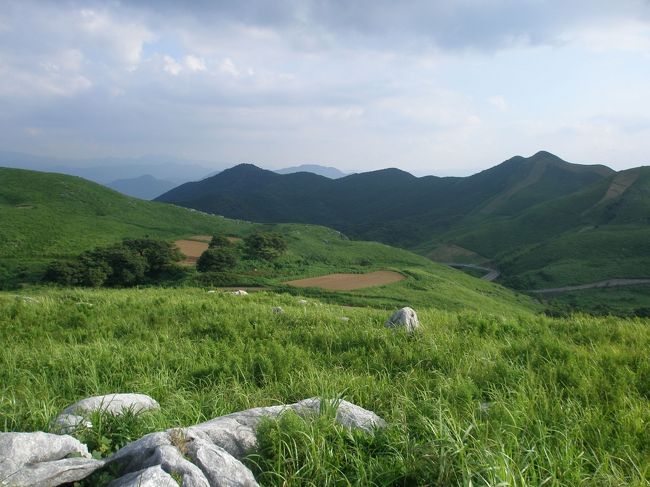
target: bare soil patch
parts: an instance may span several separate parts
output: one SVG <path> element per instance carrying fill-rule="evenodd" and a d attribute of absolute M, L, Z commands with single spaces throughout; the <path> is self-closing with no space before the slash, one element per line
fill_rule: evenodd
<path fill-rule="evenodd" d="M 289 281 L 284 283 L 291 286 L 304 288 L 309 287 L 317 287 L 329 290 L 345 291 L 358 289 L 389 284 L 403 280 L 406 277 L 397 272 L 389 271 L 377 271 L 372 273 L 362 274 L 333 274 L 312 278 Z"/>
<path fill-rule="evenodd" d="M 186 257 L 185 259 L 179 262 L 180 265 L 185 266 L 191 266 L 195 265 L 198 259 L 203 252 L 208 249 L 208 243 L 192 240 L 179 240 L 174 243 Z"/>
<path fill-rule="evenodd" d="M 212 240 L 212 236 L 210 235 L 196 235 L 198 236 L 193 236 L 189 237 L 189 240 L 204 242 L 208 243 Z M 232 243 L 236 243 L 242 241 L 242 239 L 238 237 L 226 236 L 227 240 Z"/>
<path fill-rule="evenodd" d="M 598 204 L 611 200 L 623 194 L 638 178 L 641 172 L 637 170 L 631 170 L 633 171 L 628 171 L 618 174 L 612 181 L 605 195 Z"/>

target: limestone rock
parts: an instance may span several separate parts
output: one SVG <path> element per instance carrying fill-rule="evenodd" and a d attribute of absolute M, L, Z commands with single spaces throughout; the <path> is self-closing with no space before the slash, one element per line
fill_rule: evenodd
<path fill-rule="evenodd" d="M 33 433 L 0 433 L 0 486 L 33 486 L 52 487 L 82 479 L 86 477 L 104 465 L 103 461 L 91 459 L 86 446 L 71 436 L 65 435 L 58 435 L 41 432 Z"/>
<path fill-rule="evenodd" d="M 233 295 L 243 296 L 248 295 L 248 292 L 244 290 L 238 290 L 230 293 Z"/>
<path fill-rule="evenodd" d="M 188 443 L 188 453 L 194 464 L 198 466 L 206 477 L 212 487 L 259 487 L 251 471 L 242 463 L 220 447 L 200 438 L 196 438 Z"/>
<path fill-rule="evenodd" d="M 60 414 L 55 419 L 50 426 L 50 430 L 55 433 L 64 434 L 70 434 L 81 428 L 92 428 L 92 422 L 82 416 L 71 414 Z"/>
<path fill-rule="evenodd" d="M 416 312 L 411 307 L 404 307 L 397 311 L 386 321 L 385 326 L 391 328 L 404 328 L 407 332 L 411 333 L 418 329 L 420 325 Z"/>
<path fill-rule="evenodd" d="M 283 308 L 278 306 L 272 308 L 272 312 L 275 314 L 283 314 L 284 312 Z"/>
<path fill-rule="evenodd" d="M 145 394 L 123 393 L 105 395 L 90 397 L 79 401 L 64 409 L 60 416 L 65 414 L 74 415 L 99 411 L 104 411 L 116 415 L 120 415 L 126 410 L 136 413 L 148 410 L 159 409 L 160 407 L 157 401 Z"/>
<path fill-rule="evenodd" d="M 236 458 L 240 458 L 256 447 L 257 443 L 255 429 L 263 417 L 277 418 L 285 412 L 292 410 L 302 416 L 320 413 L 320 398 L 311 398 L 292 404 L 255 408 L 219 417 L 203 423 L 198 424 L 186 429 L 192 433 L 205 434 L 213 444 L 218 445 Z M 386 426 L 386 422 L 374 413 L 346 401 L 339 401 L 336 420 L 341 424 L 349 428 L 359 428 L 367 432 L 371 432 L 375 428 Z"/>
<path fill-rule="evenodd" d="M 303 299 L 299 299 L 301 300 L 298 300 L 298 304 L 304 306 L 306 306 L 308 303 L 308 301 Z"/>
<path fill-rule="evenodd" d="M 111 482 L 107 487 L 178 487 L 178 484 L 171 475 L 167 473 L 159 466 L 154 466 L 125 475 Z"/>

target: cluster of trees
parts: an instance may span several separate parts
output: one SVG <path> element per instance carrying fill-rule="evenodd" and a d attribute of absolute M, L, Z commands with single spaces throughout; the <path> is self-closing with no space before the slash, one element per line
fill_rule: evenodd
<path fill-rule="evenodd" d="M 48 267 L 44 277 L 46 281 L 53 282 L 68 286 L 129 286 L 157 280 L 176 267 L 176 262 L 182 259 L 182 255 L 176 246 L 166 241 L 150 239 L 127 239 L 120 243 L 105 247 L 99 247 L 81 254 L 74 261 L 54 261 Z"/>
<path fill-rule="evenodd" d="M 52 262 L 47 268 L 44 277 L 46 281 L 68 286 L 82 286 L 97 287 L 102 286 L 125 287 L 158 281 L 178 268 L 175 264 L 184 257 L 179 249 L 172 243 L 160 240 L 148 239 L 127 239 L 118 244 L 97 248 L 83 253 L 73 260 Z M 252 259 L 275 260 L 285 252 L 287 247 L 285 239 L 279 233 L 254 233 L 244 239 L 244 246 L 236 245 L 224 236 L 213 236 L 208 249 L 199 257 L 196 268 L 200 272 L 220 273 L 227 275 L 236 268 L 241 257 Z"/>
<path fill-rule="evenodd" d="M 236 267 L 242 252 L 241 248 L 234 245 L 230 240 L 223 236 L 215 235 L 209 244 L 209 248 L 200 256 L 197 262 L 197 270 L 200 272 L 227 272 Z M 274 260 L 281 256 L 287 250 L 287 245 L 283 236 L 279 234 L 270 232 L 258 232 L 249 236 L 244 239 L 243 251 L 245 256 L 251 259 Z"/>

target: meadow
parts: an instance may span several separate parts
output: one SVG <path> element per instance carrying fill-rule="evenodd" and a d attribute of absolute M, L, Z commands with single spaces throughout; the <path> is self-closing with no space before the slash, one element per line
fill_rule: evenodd
<path fill-rule="evenodd" d="M 413 337 L 384 328 L 390 301 L 376 307 L 353 307 L 323 302 L 314 296 L 264 292 L 241 296 L 189 287 L 169 289 L 151 288 L 120 290 L 37 289 L 0 293 L 0 428 L 4 431 L 43 431 L 60 410 L 81 398 L 97 394 L 132 391 L 149 394 L 162 404 L 159 411 L 98 422 L 95 431 L 79 434 L 100 457 L 147 432 L 188 425 L 251 407 L 293 402 L 312 396 L 343 398 L 378 413 L 390 426 L 370 436 L 336 427 L 328 414 L 310 421 L 291 416 L 261 425 L 259 449 L 246 459 L 262 485 L 550 485 L 648 485 L 650 471 L 650 319 L 591 318 L 580 314 L 559 320 L 539 315 L 523 307 L 449 310 L 423 303 L 416 307 L 423 327 Z M 372 301 L 372 293 L 398 296 L 394 285 L 359 291 L 356 299 Z M 281 306 L 286 312 L 274 315 L 273 306 Z M 95 477 L 96 486 L 108 479 Z"/>

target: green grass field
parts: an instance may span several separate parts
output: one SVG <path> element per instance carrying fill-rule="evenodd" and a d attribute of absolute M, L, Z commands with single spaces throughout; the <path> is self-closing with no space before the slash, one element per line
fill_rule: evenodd
<path fill-rule="evenodd" d="M 297 296 L 264 292 L 246 296 L 211 293 L 199 288 L 179 289 L 83 290 L 32 290 L 21 295 L 0 292 L 0 427 L 4 431 L 44 431 L 59 411 L 80 398 L 103 393 L 132 391 L 149 394 L 160 402 L 162 410 L 106 423 L 90 437 L 90 446 L 105 455 L 147 432 L 188 425 L 245 408 L 291 402 L 313 396 L 342 397 L 377 413 L 389 422 L 389 428 L 371 437 L 342 430 L 326 417 L 311 421 L 288 417 L 260 428 L 260 449 L 246 460 L 264 485 L 550 485 L 648 485 L 650 474 L 650 320 L 575 316 L 565 319 L 553 319 L 525 312 L 448 310 L 422 305 L 417 308 L 423 327 L 414 338 L 382 327 L 389 311 L 372 308 L 350 308 L 309 298 L 306 306 L 299 305 Z M 272 306 L 283 306 L 285 314 L 272 314 Z"/>

